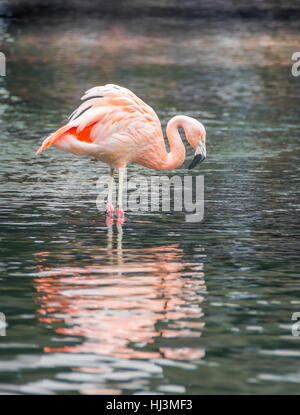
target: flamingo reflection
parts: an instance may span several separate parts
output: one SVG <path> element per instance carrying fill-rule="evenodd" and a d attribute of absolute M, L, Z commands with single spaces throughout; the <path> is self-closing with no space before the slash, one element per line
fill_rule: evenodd
<path fill-rule="evenodd" d="M 70 261 L 66 252 L 60 253 L 40 252 L 36 254 L 38 274 L 34 281 L 35 287 L 38 293 L 38 315 L 41 322 L 53 325 L 53 329 L 56 333 L 68 336 L 83 336 L 81 344 L 58 347 L 46 346 L 44 352 L 81 352 L 117 356 L 125 358 L 151 358 L 164 357 L 172 359 L 192 359 L 204 357 L 205 353 L 199 340 L 196 346 L 190 347 L 190 338 L 200 338 L 204 325 L 201 304 L 206 290 L 203 271 L 203 263 L 183 263 L 183 249 L 177 244 L 173 244 L 141 249 L 122 248 L 122 228 L 118 226 L 118 234 L 115 242 L 112 226 L 108 226 L 106 248 L 94 250 L 88 265 L 84 266 L 76 266 L 74 260 Z M 61 264 L 62 260 L 68 263 L 56 267 L 50 264 Z M 74 246 L 69 256 L 77 250 Z"/>

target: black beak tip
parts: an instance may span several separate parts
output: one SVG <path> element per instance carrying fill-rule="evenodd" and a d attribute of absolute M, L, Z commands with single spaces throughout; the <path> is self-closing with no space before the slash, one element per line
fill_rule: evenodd
<path fill-rule="evenodd" d="M 205 160 L 205 158 L 202 154 L 198 154 L 194 156 L 194 158 L 188 168 L 190 170 L 197 166 L 198 165 Z"/>

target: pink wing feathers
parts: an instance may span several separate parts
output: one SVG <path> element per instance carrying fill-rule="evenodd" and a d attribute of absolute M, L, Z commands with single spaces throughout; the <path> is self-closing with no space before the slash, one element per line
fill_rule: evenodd
<path fill-rule="evenodd" d="M 129 135 L 134 139 L 138 139 L 138 135 L 143 133 L 143 128 L 147 135 L 162 135 L 160 122 L 154 110 L 140 99 L 132 92 L 128 89 L 111 84 L 94 87 L 88 90 L 81 99 L 83 102 L 70 116 L 68 123 L 46 138 L 36 154 L 38 154 L 57 141 L 65 136 L 71 135 L 78 140 L 87 143 L 92 143 L 96 144 L 115 134 L 121 134 L 125 131 L 128 139 Z"/>

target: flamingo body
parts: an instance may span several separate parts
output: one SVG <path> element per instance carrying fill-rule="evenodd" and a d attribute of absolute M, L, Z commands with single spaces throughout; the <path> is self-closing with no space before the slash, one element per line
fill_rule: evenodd
<path fill-rule="evenodd" d="M 52 145 L 63 151 L 70 152 L 77 155 L 87 155 L 92 156 L 109 165 L 113 175 L 113 169 L 124 169 L 130 163 L 135 163 L 156 170 L 164 170 L 173 169 L 181 165 L 185 158 L 185 149 L 178 131 L 178 127 L 183 127 L 188 141 L 196 151 L 194 159 L 190 167 L 200 163 L 206 158 L 205 139 L 206 134 L 204 126 L 198 121 L 188 116 L 174 116 L 167 125 L 167 135 L 170 146 L 170 153 L 166 148 L 160 122 L 154 110 L 128 89 L 112 84 L 90 88 L 81 99 L 83 103 L 71 114 L 68 123 L 46 138 L 36 154 L 41 152 Z M 108 200 L 110 213 L 112 209 L 111 200 Z"/>

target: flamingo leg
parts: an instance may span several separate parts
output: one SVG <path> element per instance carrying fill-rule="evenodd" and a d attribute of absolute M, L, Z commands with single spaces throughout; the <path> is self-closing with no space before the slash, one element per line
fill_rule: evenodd
<path fill-rule="evenodd" d="M 114 212 L 114 208 L 112 202 L 113 191 L 114 179 L 114 170 L 112 167 L 110 170 L 110 176 L 108 194 L 106 208 L 107 213 L 109 214 L 113 214 Z"/>
<path fill-rule="evenodd" d="M 118 192 L 117 211 L 117 215 L 120 220 L 120 224 L 122 224 L 124 223 L 124 211 L 122 208 L 123 187 L 123 182 L 124 178 L 125 168 L 120 168 L 119 171 L 119 183 Z M 123 223 L 121 223 L 122 221 Z"/>

